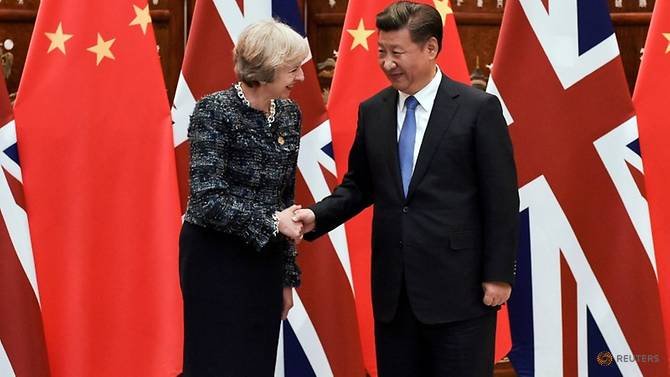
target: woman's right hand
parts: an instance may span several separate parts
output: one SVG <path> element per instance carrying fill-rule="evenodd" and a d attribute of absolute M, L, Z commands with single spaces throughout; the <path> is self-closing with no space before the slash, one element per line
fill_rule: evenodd
<path fill-rule="evenodd" d="M 293 221 L 294 213 L 302 207 L 299 205 L 293 205 L 280 212 L 277 212 L 277 217 L 279 220 L 278 228 L 279 232 L 292 240 L 297 243 L 302 239 L 302 230 L 303 226 L 301 222 L 297 222 Z"/>

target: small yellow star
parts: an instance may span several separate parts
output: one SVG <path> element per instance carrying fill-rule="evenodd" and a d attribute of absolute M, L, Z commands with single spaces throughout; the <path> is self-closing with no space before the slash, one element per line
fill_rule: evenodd
<path fill-rule="evenodd" d="M 453 11 L 449 4 L 449 0 L 433 0 L 435 7 L 440 14 L 442 19 L 443 25 L 445 24 L 446 20 L 446 16 L 453 13 Z"/>
<path fill-rule="evenodd" d="M 374 29 L 365 29 L 364 23 L 362 19 L 360 19 L 357 29 L 347 29 L 347 31 L 354 39 L 353 44 L 352 42 L 351 50 L 360 45 L 367 50 L 369 50 L 367 39 L 370 35 L 374 33 Z"/>
<path fill-rule="evenodd" d="M 151 17 L 149 11 L 149 5 L 146 5 L 143 9 L 133 4 L 133 6 L 136 16 L 131 22 L 128 26 L 139 25 L 146 36 L 147 25 L 152 22 Z"/>
<path fill-rule="evenodd" d="M 114 60 L 115 58 L 110 49 L 112 45 L 115 41 L 115 38 L 105 41 L 98 32 L 97 37 L 97 41 L 96 45 L 87 48 L 87 51 L 95 53 L 97 58 L 96 65 L 99 65 L 102 60 L 106 57 Z"/>
<path fill-rule="evenodd" d="M 666 48 L 665 52 L 666 54 L 670 52 L 670 33 L 662 33 L 664 37 L 668 40 L 668 46 Z"/>
<path fill-rule="evenodd" d="M 72 38 L 73 35 L 69 34 L 64 34 L 62 28 L 62 22 L 61 22 L 54 33 L 45 32 L 46 37 L 51 41 L 50 45 L 48 49 L 47 54 L 56 49 L 60 50 L 64 54 L 66 54 L 65 47 L 65 42 Z"/>

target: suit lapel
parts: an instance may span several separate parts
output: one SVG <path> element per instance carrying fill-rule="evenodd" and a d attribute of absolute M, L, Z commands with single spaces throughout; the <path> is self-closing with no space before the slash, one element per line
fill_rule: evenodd
<path fill-rule="evenodd" d="M 387 165 L 390 170 L 394 185 L 398 194 L 401 198 L 404 196 L 401 177 L 400 170 L 397 140 L 397 110 L 398 92 L 390 87 L 383 98 L 384 104 L 379 115 L 379 119 L 382 132 L 381 139 L 384 150 L 389 152 L 389 157 L 387 160 Z"/>
<path fill-rule="evenodd" d="M 421 145 L 408 191 L 407 200 L 410 199 L 416 187 L 426 173 L 436 150 L 458 107 L 458 103 L 453 99 L 458 96 L 457 91 L 451 87 L 451 80 L 443 75 L 433 106 L 427 127 Z M 398 159 L 396 147 L 396 160 Z"/>

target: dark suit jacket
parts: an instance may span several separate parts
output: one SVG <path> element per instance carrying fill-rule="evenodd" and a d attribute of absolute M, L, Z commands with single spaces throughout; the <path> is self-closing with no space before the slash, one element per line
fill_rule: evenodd
<path fill-rule="evenodd" d="M 397 91 L 388 87 L 359 106 L 357 133 L 350 152 L 348 172 L 332 195 L 311 207 L 316 216 L 316 229 L 305 238 L 313 239 L 331 230 L 374 203 L 372 234 L 372 295 L 375 320 L 387 322 L 393 319 L 404 280 L 412 309 L 419 320 L 425 323 L 443 323 L 477 317 L 496 309 L 483 305 L 482 281 L 501 281 L 513 283 L 517 242 L 519 201 L 512 147 L 500 104 L 496 97 L 453 81 L 443 75 L 436 97 L 406 198 L 403 194 L 399 164 L 397 141 Z"/>

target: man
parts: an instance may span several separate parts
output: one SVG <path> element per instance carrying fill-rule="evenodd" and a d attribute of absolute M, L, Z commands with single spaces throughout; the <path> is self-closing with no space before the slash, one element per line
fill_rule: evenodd
<path fill-rule="evenodd" d="M 297 211 L 293 220 L 303 222 L 306 240 L 320 237 L 373 203 L 374 209 L 372 237 L 372 292 L 379 377 L 492 376 L 496 311 L 510 296 L 513 281 L 519 204 L 512 148 L 500 104 L 496 97 L 455 82 L 443 75 L 435 63 L 442 41 L 442 22 L 439 13 L 430 6 L 408 2 L 396 2 L 377 15 L 379 62 L 391 85 L 360 105 L 356 137 L 350 152 L 348 172 L 333 194 L 310 208 Z"/>

